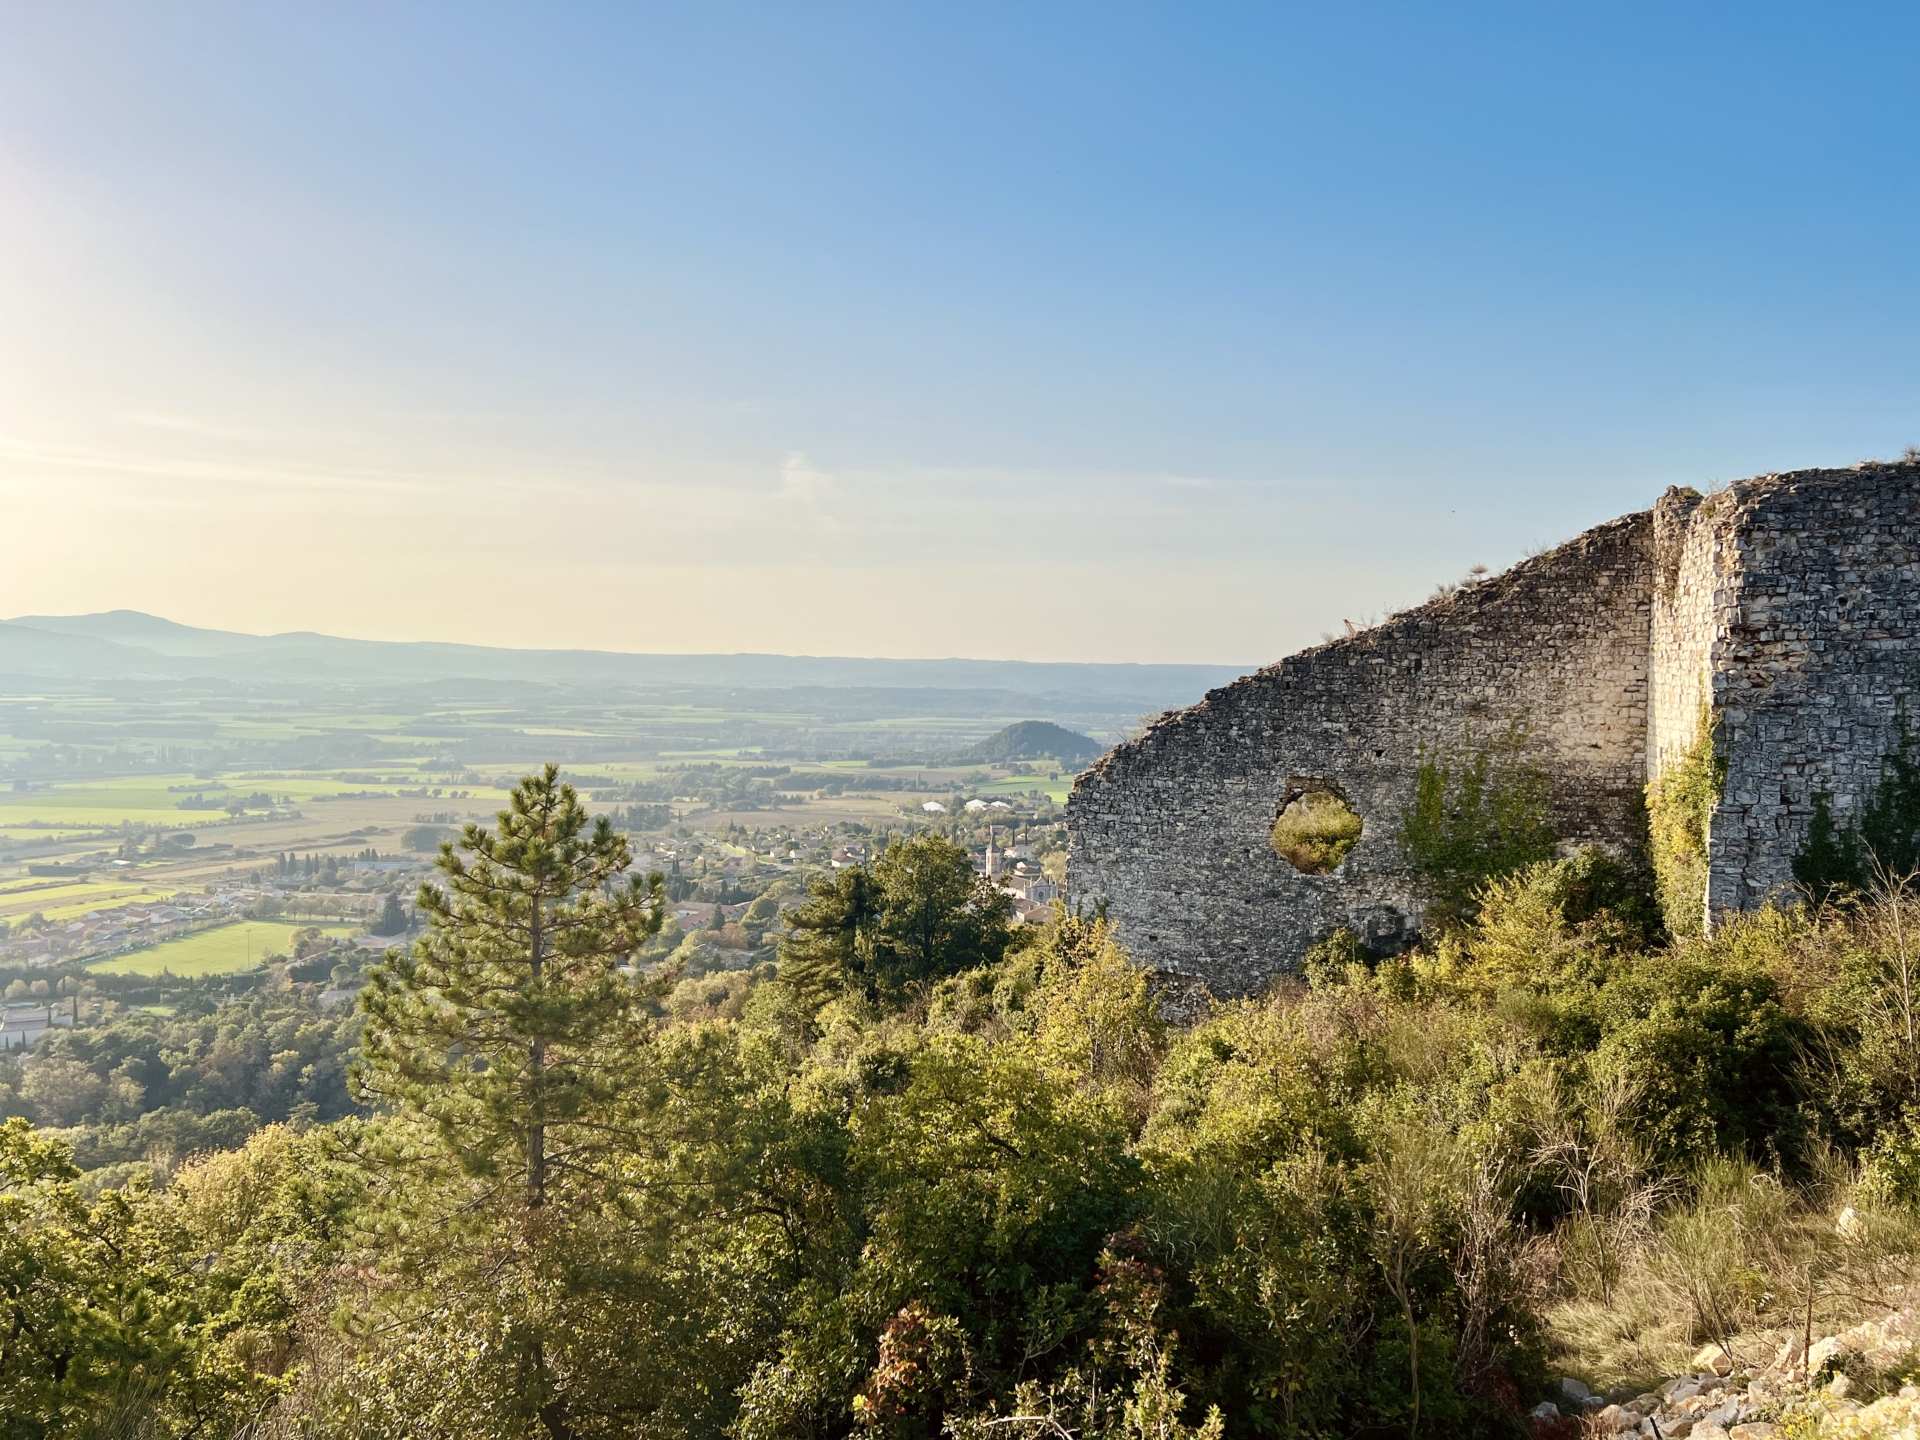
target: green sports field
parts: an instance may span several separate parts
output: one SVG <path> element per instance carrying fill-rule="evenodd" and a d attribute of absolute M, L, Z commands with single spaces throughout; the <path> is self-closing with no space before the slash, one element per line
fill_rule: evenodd
<path fill-rule="evenodd" d="M 237 921 L 86 967 L 95 973 L 157 975 L 166 971 L 183 978 L 244 972 L 258 965 L 268 953 L 290 954 L 293 934 L 304 926 L 277 922 Z M 351 927 L 336 925 L 319 926 L 328 935 L 350 935 Z"/>

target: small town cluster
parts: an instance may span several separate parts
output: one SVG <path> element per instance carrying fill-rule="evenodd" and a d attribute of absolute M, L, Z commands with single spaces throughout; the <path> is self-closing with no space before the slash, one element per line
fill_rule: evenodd
<path fill-rule="evenodd" d="M 0 959 L 39 968 L 70 960 L 84 962 L 142 949 L 252 914 L 283 914 L 291 893 L 270 885 L 244 884 L 201 892 L 179 891 L 163 900 L 132 902 L 91 910 L 77 918 L 42 927 L 23 924 L 17 932 L 0 939 Z M 330 917 L 359 918 L 372 912 L 366 902 L 354 908 L 330 907 Z M 369 886 L 350 884 L 341 890 L 368 896 Z"/>

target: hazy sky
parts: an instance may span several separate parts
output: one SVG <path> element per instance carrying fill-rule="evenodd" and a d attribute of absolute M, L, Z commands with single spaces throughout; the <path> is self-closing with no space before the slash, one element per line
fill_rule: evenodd
<path fill-rule="evenodd" d="M 136 608 L 215 627 L 620 649 L 1263 662 L 1460 574 L 1649 503 L 1664 485 L 1896 454 L 1920 432 L 1920 7 L 1905 5 L 776 5 L 0 4 L 0 614 Z"/>

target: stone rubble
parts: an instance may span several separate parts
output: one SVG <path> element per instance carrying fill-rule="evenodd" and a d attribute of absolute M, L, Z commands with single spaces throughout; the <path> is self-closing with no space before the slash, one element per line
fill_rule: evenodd
<path fill-rule="evenodd" d="M 1913 1302 L 1816 1341 L 1803 1357 L 1801 1336 L 1786 1339 L 1770 1362 L 1757 1369 L 1741 1369 L 1719 1345 L 1707 1345 L 1693 1357 L 1688 1371 L 1639 1396 L 1596 1395 L 1578 1378 L 1562 1377 L 1555 1388 L 1560 1399 L 1543 1401 L 1530 1414 L 1538 1435 L 1564 1435 L 1567 1417 L 1583 1416 L 1582 1433 L 1591 1436 L 1637 1435 L 1668 1440 L 1764 1440 L 1791 1434 L 1823 1440 L 1920 1440 L 1920 1386 L 1905 1385 L 1895 1394 L 1863 1402 L 1853 1397 L 1856 1386 L 1841 1362 L 1883 1371 L 1900 1363 L 1912 1352 L 1920 1327 Z"/>

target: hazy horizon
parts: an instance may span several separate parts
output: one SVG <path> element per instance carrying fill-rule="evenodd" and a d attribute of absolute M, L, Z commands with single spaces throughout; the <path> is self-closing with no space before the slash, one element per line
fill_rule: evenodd
<path fill-rule="evenodd" d="M 635 658 L 757 658 L 807 660 L 868 660 L 907 663 L 1060 666 L 1220 669 L 1242 668 L 1249 672 L 1265 662 L 1048 661 L 1009 657 L 954 655 L 835 655 L 818 652 L 746 651 L 706 651 L 665 648 L 480 645 L 475 647 L 513 652 L 549 650 Z M 0 626 L 31 626 L 33 622 L 105 620 L 118 616 L 151 621 L 203 633 L 263 640 L 317 638 L 355 644 L 466 647 L 474 643 L 431 635 L 391 638 L 356 636 L 311 629 L 265 632 L 206 626 L 190 626 L 154 612 L 123 607 L 112 610 L 60 615 L 27 613 L 0 617 Z M 136 637 L 114 637 L 117 643 L 142 644 Z"/>
<path fill-rule="evenodd" d="M 210 628 L 532 648 L 1263 665 L 1333 630 L 1652 502 L 1664 486 L 1893 455 L 1920 438 L 1918 108 L 1907 102 L 1920 18 L 1911 8 L 1436 12 L 1427 7 L 841 10 L 79 4 L 9 9 L 0 39 L 0 502 L 10 530 L 0 612 L 67 615 L 131 608 Z"/>

